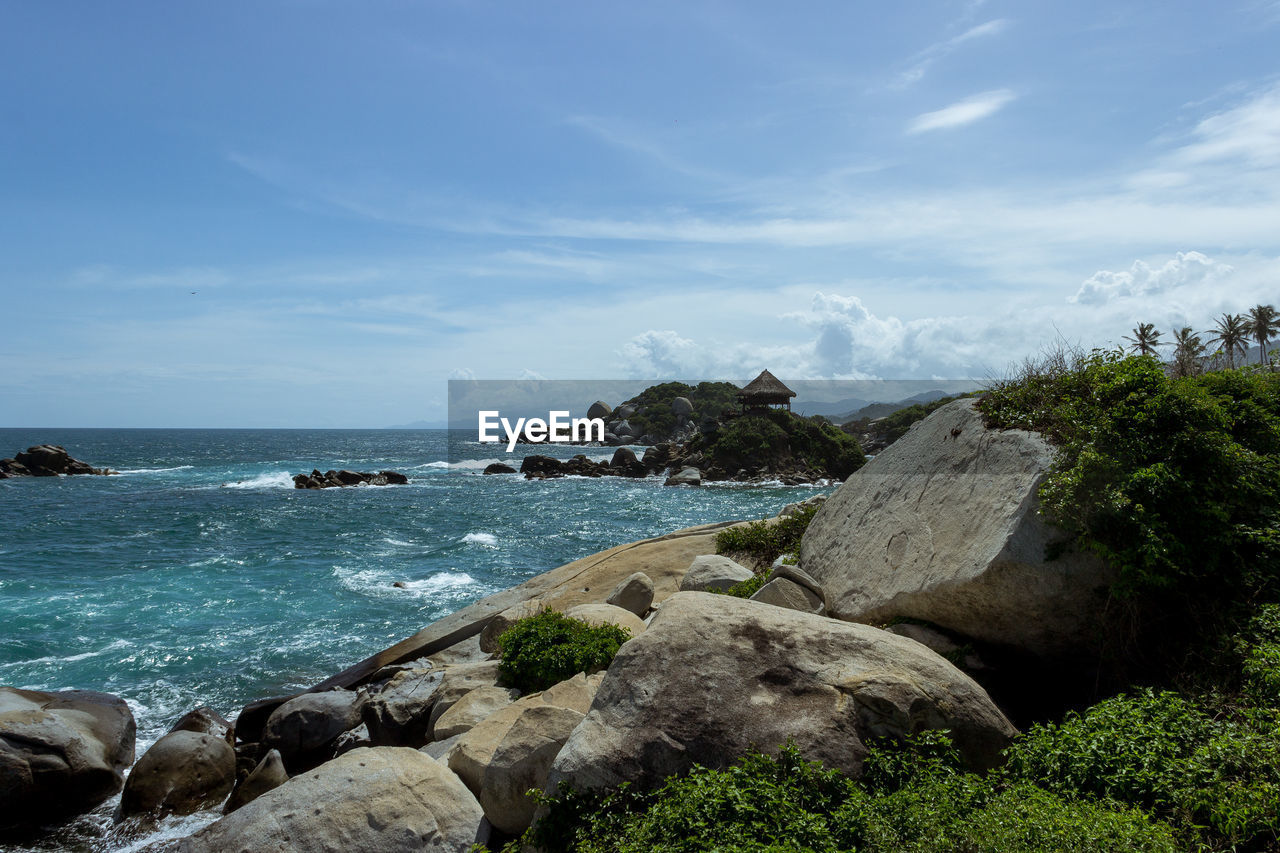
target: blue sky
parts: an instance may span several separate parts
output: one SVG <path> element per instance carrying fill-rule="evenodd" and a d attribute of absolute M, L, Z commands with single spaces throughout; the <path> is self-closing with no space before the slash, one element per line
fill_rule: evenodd
<path fill-rule="evenodd" d="M 448 378 L 748 377 L 765 366 L 782 377 L 926 378 L 994 375 L 1058 335 L 1086 346 L 1114 345 L 1138 321 L 1206 329 L 1218 314 L 1280 299 L 1280 2 L 1181 2 L 643 3 L 332 2 L 264 0 L 252 3 L 0 2 L 0 288 L 6 319 L 0 338 L 0 426 L 377 426 L 442 417 Z"/>

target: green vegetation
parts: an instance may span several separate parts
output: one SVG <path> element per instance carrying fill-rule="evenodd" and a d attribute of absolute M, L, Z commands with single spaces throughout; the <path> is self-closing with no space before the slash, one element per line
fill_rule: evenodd
<path fill-rule="evenodd" d="M 762 468 L 773 473 L 803 466 L 842 480 L 866 463 L 858 441 L 823 418 L 804 418 L 785 410 L 771 410 L 766 413 L 741 416 L 728 421 L 713 433 L 695 436 L 686 447 L 688 451 L 701 453 L 710 469 L 719 470 L 730 476 L 742 469 L 752 473 Z"/>
<path fill-rule="evenodd" d="M 499 637 L 501 681 L 526 693 L 544 690 L 581 672 L 592 673 L 607 667 L 621 646 L 630 637 L 627 629 L 612 625 L 595 626 L 570 618 L 549 608 L 540 614 L 517 621 Z"/>
<path fill-rule="evenodd" d="M 798 553 L 802 536 L 818 510 L 817 505 L 801 506 L 794 514 L 780 518 L 753 521 L 741 526 L 730 527 L 717 532 L 715 540 L 717 554 L 742 555 L 749 557 L 759 565 L 770 566 L 780 555 L 788 553 Z"/>
<path fill-rule="evenodd" d="M 718 417 L 725 411 L 733 410 L 736 405 L 736 395 L 741 390 L 730 382 L 700 382 L 696 387 L 680 382 L 668 382 L 651 386 L 619 406 L 630 404 L 637 407 L 637 412 L 627 420 L 640 431 L 637 435 L 652 435 L 660 438 L 671 435 L 676 425 L 676 418 L 671 408 L 672 401 L 678 397 L 686 397 L 693 406 L 693 413 L 690 418 L 695 425 L 704 415 Z"/>
<path fill-rule="evenodd" d="M 1072 799 L 995 775 L 985 778 L 962 772 L 944 733 L 926 733 L 912 744 L 875 746 L 867 758 L 864 778 L 857 782 L 804 759 L 792 747 L 784 747 L 777 758 L 752 753 L 724 770 L 697 768 L 685 776 L 672 778 L 654 792 L 634 792 L 627 788 L 597 797 L 562 789 L 558 797 L 549 799 L 549 815 L 529 836 L 542 850 L 587 853 L 658 851 L 706 851 L 775 853 L 809 851 L 1078 851 L 1116 850 L 1171 851 L 1179 849 L 1171 828 L 1135 809 L 1112 802 Z"/>
<path fill-rule="evenodd" d="M 733 585 L 722 591 L 713 589 L 707 591 L 717 594 L 723 594 L 741 598 L 749 598 L 757 592 L 767 581 L 767 575 L 764 571 L 756 573 L 752 578 Z"/>
<path fill-rule="evenodd" d="M 996 385 L 979 405 L 991 426 L 1031 429 L 1045 434 L 1058 446 L 1054 467 L 1039 492 L 1046 517 L 1119 570 L 1118 595 L 1129 598 L 1158 595 L 1165 615 L 1178 606 L 1177 616 L 1220 612 L 1220 606 L 1275 595 L 1280 579 L 1280 375 L 1240 370 L 1171 379 L 1155 358 L 1097 351 L 1067 363 L 1025 371 L 1023 377 Z"/>
<path fill-rule="evenodd" d="M 916 404 L 899 409 L 882 418 L 863 418 L 850 421 L 842 425 L 842 429 L 857 437 L 868 433 L 871 437 L 867 447 L 883 448 L 901 438 L 913 424 L 923 419 L 940 407 L 959 398 L 958 396 L 948 396 L 923 404 Z"/>

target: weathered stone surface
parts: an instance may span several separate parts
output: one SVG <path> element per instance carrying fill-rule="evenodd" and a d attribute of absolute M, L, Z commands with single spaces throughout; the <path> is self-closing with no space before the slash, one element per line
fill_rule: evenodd
<path fill-rule="evenodd" d="M 494 686 L 482 686 L 471 690 L 462 696 L 437 718 L 433 726 L 432 735 L 434 740 L 444 740 L 469 730 L 501 708 L 510 704 L 520 696 L 519 690 Z"/>
<path fill-rule="evenodd" d="M 654 587 L 653 582 L 645 572 L 635 572 L 620 582 L 606 599 L 606 603 L 627 610 L 642 618 L 649 609 L 653 601 L 654 595 Z"/>
<path fill-rule="evenodd" d="M 288 781 L 289 775 L 285 769 L 281 755 L 278 750 L 271 749 L 251 772 L 240 783 L 236 785 L 224 807 L 224 814 L 229 814 Z"/>
<path fill-rule="evenodd" d="M 630 611 L 610 604 L 592 603 L 586 603 L 571 608 L 565 612 L 565 616 L 596 626 L 610 624 L 627 629 L 632 637 L 638 636 L 645 631 L 645 623 L 636 615 Z"/>
<path fill-rule="evenodd" d="M 534 616 L 541 612 L 545 607 L 537 598 L 518 603 L 491 618 L 480 634 L 480 647 L 483 652 L 492 653 L 498 651 L 498 638 L 516 622 L 524 618 Z"/>
<path fill-rule="evenodd" d="M 557 754 L 576 726 L 584 719 L 584 715 L 576 710 L 549 705 L 525 708 L 494 746 L 488 763 L 481 776 L 477 796 L 486 816 L 494 827 L 506 833 L 519 834 L 532 824 L 536 804 L 526 793 L 531 789 L 541 789 L 545 784 L 548 772 Z"/>
<path fill-rule="evenodd" d="M 685 467 L 677 473 L 670 476 L 664 481 L 664 486 L 700 486 L 702 481 L 702 473 L 698 468 L 692 467 Z"/>
<path fill-rule="evenodd" d="M 687 416 L 692 414 L 694 410 L 691 401 L 685 397 L 675 397 L 671 403 L 671 409 L 672 413 L 678 416 L 682 415 Z"/>
<path fill-rule="evenodd" d="M 122 789 L 124 770 L 134 761 L 135 723 L 126 703 L 118 697 L 92 691 L 42 692 L 0 687 L 0 830 L 30 827 L 67 818 L 88 811 Z"/>
<path fill-rule="evenodd" d="M 711 554 L 696 557 L 688 568 L 680 586 L 681 591 L 725 590 L 741 582 L 752 578 L 755 574 L 749 569 L 724 556 Z"/>
<path fill-rule="evenodd" d="M 607 403 L 598 400 L 589 407 L 587 413 L 587 417 L 592 419 L 599 418 L 603 420 L 609 419 L 612 414 L 612 409 Z"/>
<path fill-rule="evenodd" d="M 784 563 L 775 563 L 768 576 L 769 581 L 776 579 L 784 579 L 803 587 L 817 597 L 825 610 L 826 604 L 826 595 L 821 585 L 812 576 L 796 565 Z"/>
<path fill-rule="evenodd" d="M 206 706 L 200 706 L 187 713 L 182 717 L 171 727 L 170 732 L 183 731 L 191 731 L 215 736 L 225 740 L 229 743 L 234 743 L 234 726 L 213 708 Z"/>
<path fill-rule="evenodd" d="M 323 692 L 302 694 L 284 703 L 271 714 L 264 728 L 262 740 L 263 749 L 279 749 L 286 766 L 292 772 L 299 772 L 314 766 L 330 757 L 328 753 L 337 737 L 361 723 L 362 696 L 344 689 Z"/>
<path fill-rule="evenodd" d="M 361 710 L 361 718 L 367 727 L 371 741 L 378 746 L 397 746 L 420 747 L 430 740 L 431 713 L 445 672 L 433 668 L 403 671 L 392 677 L 380 691 L 370 696 L 364 703 Z"/>
<path fill-rule="evenodd" d="M 988 668 L 979 654 L 970 647 L 962 644 L 936 628 L 930 626 L 912 623 L 898 623 L 884 629 L 890 632 L 916 641 L 962 667 L 965 671 L 972 672 Z"/>
<path fill-rule="evenodd" d="M 355 750 L 275 788 L 181 842 L 178 849 L 190 853 L 236 853 L 240 851 L 320 851 L 338 853 L 349 851 L 415 851 L 425 849 L 466 853 L 474 843 L 487 841 L 481 808 L 459 779 L 431 757 L 409 748 L 381 747 Z"/>
<path fill-rule="evenodd" d="M 164 735 L 145 752 L 129 774 L 122 793 L 119 813 L 122 818 L 138 814 L 190 814 L 202 808 L 222 803 L 235 784 L 236 754 L 225 738 L 196 731 L 180 730 Z"/>
<path fill-rule="evenodd" d="M 470 692 L 478 688 L 496 686 L 499 675 L 499 661 L 493 660 L 454 666 L 445 670 L 431 713 L 431 721 L 432 725 L 457 702 Z"/>
<path fill-rule="evenodd" d="M 749 600 L 808 613 L 821 614 L 824 610 L 822 599 L 809 589 L 786 578 L 778 577 L 769 581 L 751 596 Z"/>
<path fill-rule="evenodd" d="M 518 473 L 515 468 L 504 463 L 498 462 L 494 462 L 485 467 L 482 473 L 485 475 L 512 474 Z"/>
<path fill-rule="evenodd" d="M 876 624 L 904 617 L 927 621 L 985 642 L 1012 645 L 1038 655 L 1084 653 L 1096 648 L 1105 593 L 1113 575 L 1097 558 L 1079 552 L 1046 561 L 1045 547 L 1059 535 L 1038 516 L 1036 491 L 1052 462 L 1053 450 L 1041 436 L 1019 430 L 988 431 L 970 399 L 944 405 L 848 479 L 821 508 L 802 539 L 801 566 L 825 588 L 831 614 L 842 619 Z"/>
<path fill-rule="evenodd" d="M 644 788 L 698 764 L 722 768 L 754 747 L 771 753 L 791 739 L 805 756 L 858 777 L 871 738 L 901 736 L 929 728 L 949 729 L 959 751 L 973 768 L 992 767 L 1015 731 L 980 686 L 943 659 L 917 643 L 870 627 L 707 593 L 679 593 L 666 601 L 644 635 L 624 645 L 607 671 L 586 719 L 577 727 L 555 761 L 545 790 L 566 779 L 581 790 L 611 787 L 629 780 Z"/>

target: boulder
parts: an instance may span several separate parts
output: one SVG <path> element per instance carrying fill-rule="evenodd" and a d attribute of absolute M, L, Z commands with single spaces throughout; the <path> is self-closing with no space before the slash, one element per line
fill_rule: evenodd
<path fill-rule="evenodd" d="M 943 405 L 852 476 L 823 504 L 802 539 L 801 566 L 825 588 L 830 614 L 841 619 L 878 624 L 904 618 L 924 620 L 984 642 L 1017 647 L 1033 654 L 1052 657 L 1094 653 L 1098 647 L 1106 593 L 1115 574 L 1094 556 L 1074 551 L 1048 561 L 1045 548 L 1063 536 L 1038 516 L 1037 490 L 1053 462 L 1053 450 L 1042 436 L 1021 430 L 988 430 L 970 398 Z"/>
<path fill-rule="evenodd" d="M 136 727 L 134 719 L 125 701 L 109 694 L 80 690 L 49 692 L 0 687 L 0 830 L 28 828 L 86 813 L 122 789 L 125 769 L 133 763 Z"/>
<path fill-rule="evenodd" d="M 512 474 L 517 473 L 515 468 L 504 463 L 499 462 L 495 462 L 488 465 L 483 471 L 484 475 Z"/>
<path fill-rule="evenodd" d="M 821 597 L 809 589 L 786 578 L 778 577 L 767 582 L 751 596 L 749 600 L 808 613 L 823 614 L 824 608 Z"/>
<path fill-rule="evenodd" d="M 246 805 L 269 791 L 274 789 L 285 783 L 289 778 L 279 751 L 272 748 L 243 780 L 237 784 L 224 806 L 223 813 L 228 814 Z"/>
<path fill-rule="evenodd" d="M 639 464 L 639 461 L 634 451 L 628 447 L 619 447 L 615 451 L 609 463 L 610 467 L 617 468 L 627 468 Z"/>
<path fill-rule="evenodd" d="M 776 579 L 785 579 L 803 587 L 818 598 L 824 609 L 826 605 L 826 595 L 821 585 L 811 576 L 797 565 L 785 563 L 775 563 L 772 567 L 768 576 L 769 581 Z"/>
<path fill-rule="evenodd" d="M 322 473 L 316 468 L 309 474 L 297 474 L 292 477 L 296 489 L 321 489 L 338 487 L 404 485 L 408 484 L 408 477 L 402 473 L 391 471 L 382 471 L 374 473 L 331 469 Z"/>
<path fill-rule="evenodd" d="M 483 687 L 494 687 L 498 683 L 500 661 L 492 660 L 449 667 L 445 672 L 431 710 L 430 720 L 433 727 L 438 719 L 466 695 L 476 689 Z M 435 739 L 434 733 L 431 739 Z"/>
<path fill-rule="evenodd" d="M 598 400 L 589 407 L 587 413 L 587 417 L 591 419 L 597 419 L 608 420 L 612 414 L 612 409 L 607 403 Z"/>
<path fill-rule="evenodd" d="M 610 604 L 594 603 L 585 603 L 571 608 L 564 613 L 566 617 L 578 620 L 594 626 L 613 625 L 627 629 L 633 638 L 644 632 L 645 626 L 643 620 L 631 611 Z"/>
<path fill-rule="evenodd" d="M 235 782 L 236 758 L 235 752 L 225 738 L 196 731 L 180 730 L 164 735 L 144 753 L 130 773 L 124 786 L 119 811 L 120 818 L 141 814 L 165 815 L 169 814 L 186 815 L 206 807 L 221 804 L 231 792 Z"/>
<path fill-rule="evenodd" d="M 635 415 L 639 411 L 637 405 L 630 403 L 623 403 L 614 413 L 617 418 L 624 421 Z"/>
<path fill-rule="evenodd" d="M 373 744 L 380 746 L 398 746 L 419 747 L 430 741 L 431 712 L 445 673 L 436 669 L 414 669 L 397 673 L 377 693 L 370 696 L 363 704 L 360 714 Z"/>
<path fill-rule="evenodd" d="M 229 851 L 301 850 L 314 851 L 413 851 L 425 849 L 466 853 L 474 844 L 488 841 L 480 805 L 456 776 L 430 757 L 408 748 L 384 747 L 353 751 L 274 788 L 178 844 L 185 853 L 225 853 Z"/>
<path fill-rule="evenodd" d="M 516 834 L 528 827 L 533 817 L 536 803 L 525 794 L 531 788 L 542 788 L 553 759 L 587 710 L 604 674 L 587 677 L 580 674 L 545 691 L 524 697 L 497 711 L 462 735 L 446 755 L 448 765 L 477 796 L 490 823 L 505 832 Z"/>
<path fill-rule="evenodd" d="M 432 729 L 433 740 L 445 740 L 469 730 L 498 710 L 510 704 L 520 696 L 519 690 L 494 686 L 483 686 L 470 690 L 455 702 L 435 720 Z"/>
<path fill-rule="evenodd" d="M 1016 731 L 980 686 L 941 657 L 917 643 L 871 627 L 708 593 L 679 593 L 666 600 L 645 634 L 623 646 L 607 671 L 587 716 L 577 727 L 554 762 L 545 791 L 566 780 L 580 790 L 611 788 L 629 780 L 642 790 L 698 764 L 722 769 L 752 748 L 773 754 L 790 739 L 804 755 L 858 778 L 870 739 L 905 736 L 926 729 L 948 729 L 966 764 L 975 769 L 991 768 Z"/>
<path fill-rule="evenodd" d="M 642 618 L 648 611 L 653 601 L 654 595 L 654 584 L 648 575 L 643 572 L 635 572 L 621 581 L 607 598 L 606 603 L 627 610 Z"/>
<path fill-rule="evenodd" d="M 754 576 L 753 572 L 727 557 L 719 555 L 703 555 L 695 558 L 686 572 L 680 586 L 681 591 L 725 590 Z"/>
<path fill-rule="evenodd" d="M 539 599 L 535 598 L 519 603 L 504 610 L 491 618 L 480 633 L 479 645 L 482 652 L 493 653 L 498 650 L 498 638 L 516 622 L 522 619 L 537 615 L 545 608 Z"/>
<path fill-rule="evenodd" d="M 702 482 L 702 475 L 700 470 L 695 467 L 685 467 L 675 474 L 668 477 L 664 482 L 664 486 L 700 486 Z"/>
<path fill-rule="evenodd" d="M 332 747 L 333 758 L 358 748 L 377 746 L 370 733 L 367 724 L 362 724 L 339 735 L 334 741 Z"/>
<path fill-rule="evenodd" d="M 692 403 L 687 397 L 676 397 L 671 402 L 671 410 L 674 415 L 679 416 L 688 416 L 692 414 L 694 410 Z"/>
<path fill-rule="evenodd" d="M 915 623 L 898 623 L 884 629 L 890 632 L 916 641 L 963 668 L 968 673 L 989 668 L 980 656 L 968 643 L 963 645 L 955 639 L 934 627 Z"/>
<path fill-rule="evenodd" d="M 180 731 L 189 731 L 207 734 L 226 740 L 229 744 L 234 744 L 234 726 L 213 708 L 206 706 L 200 706 L 184 715 L 170 728 L 170 733 Z"/>
<path fill-rule="evenodd" d="M 616 424 L 611 431 L 620 438 L 626 439 L 638 435 L 637 428 L 627 420 L 622 420 Z"/>
<path fill-rule="evenodd" d="M 514 835 L 528 829 L 533 820 L 536 804 L 527 792 L 542 789 L 553 761 L 576 726 L 584 719 L 584 715 L 576 710 L 549 705 L 528 707 L 516 718 L 500 740 L 494 745 L 490 759 L 481 776 L 477 798 L 491 824 L 503 832 Z"/>
<path fill-rule="evenodd" d="M 287 768 L 296 773 L 313 767 L 329 758 L 332 745 L 338 736 L 360 724 L 363 698 L 355 692 L 340 689 L 323 692 L 301 694 L 284 703 L 271 713 L 264 728 L 261 742 L 264 749 L 278 749 Z"/>
<path fill-rule="evenodd" d="M 80 475 L 84 474 L 105 475 L 118 473 L 109 469 L 97 469 L 82 461 L 72 458 L 63 447 L 55 445 L 37 445 L 17 454 L 12 458 L 0 459 L 0 478 L 28 476 L 45 477 L 64 475 Z"/>

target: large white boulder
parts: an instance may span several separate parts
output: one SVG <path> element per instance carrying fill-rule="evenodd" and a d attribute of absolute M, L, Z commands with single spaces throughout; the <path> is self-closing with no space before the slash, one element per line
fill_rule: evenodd
<path fill-rule="evenodd" d="M 980 641 L 1015 646 L 1036 654 L 1053 656 L 1091 651 L 1098 644 L 1101 612 L 1113 573 L 1096 557 L 1075 551 L 1047 561 L 1046 546 L 1064 536 L 1039 517 L 1037 490 L 1053 462 L 1053 450 L 1042 436 L 1024 431 L 987 429 L 971 398 L 944 405 L 848 479 L 821 507 L 802 539 L 800 566 L 824 587 L 831 616 L 878 625 L 903 617 L 928 621 Z"/>
<path fill-rule="evenodd" d="M 991 767 L 1016 731 L 979 685 L 938 655 L 918 643 L 877 629 L 722 595 L 692 592 L 669 597 L 644 634 L 624 645 L 608 669 L 585 719 L 573 732 L 555 760 L 544 790 L 551 791 L 563 779 L 580 789 L 610 788 L 629 780 L 643 789 L 697 765 L 724 767 L 753 748 L 772 753 L 791 740 L 805 756 L 858 777 L 870 740 L 880 737 L 899 737 L 926 729 L 949 729 L 956 745 L 971 767 Z"/>
<path fill-rule="evenodd" d="M 487 828 L 478 802 L 455 775 L 427 755 L 405 747 L 361 748 L 338 757 L 267 792 L 180 843 L 179 850 L 189 853 L 233 853 L 240 851 L 314 851 L 321 853 L 355 851 L 413 851 L 425 849 L 466 853 L 475 843 L 487 841 Z"/>

